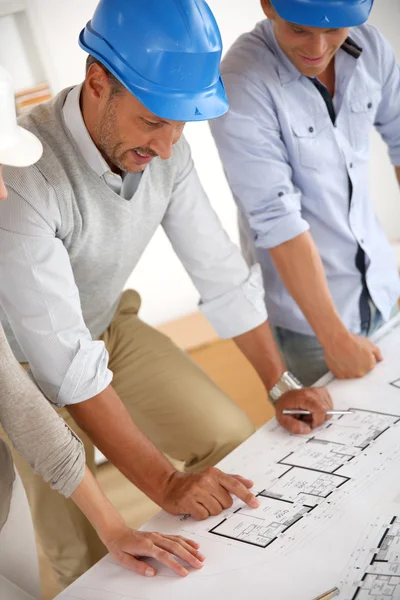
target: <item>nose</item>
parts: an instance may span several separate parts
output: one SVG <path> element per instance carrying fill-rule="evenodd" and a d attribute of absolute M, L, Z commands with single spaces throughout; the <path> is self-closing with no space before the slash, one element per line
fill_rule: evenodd
<path fill-rule="evenodd" d="M 161 129 L 153 139 L 150 145 L 151 148 L 161 159 L 166 160 L 170 158 L 172 154 L 173 146 L 178 140 L 181 132 L 179 134 L 172 126 L 168 126 Z"/>
<path fill-rule="evenodd" d="M 5 200 L 7 197 L 7 189 L 6 189 L 2 175 L 2 165 L 0 165 L 0 200 Z"/>
<path fill-rule="evenodd" d="M 324 55 L 328 47 L 325 36 L 324 34 L 315 34 L 309 44 L 308 48 L 307 48 L 310 58 L 318 58 Z"/>

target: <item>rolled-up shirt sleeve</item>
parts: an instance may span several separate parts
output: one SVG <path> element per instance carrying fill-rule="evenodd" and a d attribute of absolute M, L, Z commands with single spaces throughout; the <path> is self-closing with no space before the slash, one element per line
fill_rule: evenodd
<path fill-rule="evenodd" d="M 375 29 L 371 27 L 371 33 L 375 33 L 378 47 L 377 52 L 380 59 L 381 67 L 380 71 L 382 88 L 382 95 L 377 112 L 376 117 L 375 125 L 380 134 L 389 147 L 389 154 L 393 165 L 397 167 L 400 166 L 400 67 L 397 62 L 392 48 L 387 40 Z"/>
<path fill-rule="evenodd" d="M 292 170 L 290 166 L 287 151 L 281 137 L 280 127 L 274 109 L 266 92 L 250 79 L 243 75 L 225 73 L 224 80 L 231 108 L 225 116 L 211 121 L 210 125 L 231 190 L 240 209 L 247 218 L 256 246 L 262 248 L 272 248 L 292 239 L 308 230 L 309 226 L 301 213 L 301 194 L 292 181 Z"/>
<path fill-rule="evenodd" d="M 108 354 L 102 341 L 93 341 L 82 315 L 79 294 L 66 248 L 56 234 L 60 217 L 52 189 L 42 189 L 46 197 L 45 208 L 40 212 L 24 197 L 9 186 L 9 199 L 0 205 L 0 301 L 14 335 L 31 369 L 34 379 L 47 398 L 58 406 L 77 403 L 88 399 L 104 390 L 112 380 L 112 374 L 108 367 Z"/>
<path fill-rule="evenodd" d="M 193 164 L 189 147 L 183 138 L 175 150 L 181 153 L 180 162 L 182 169 L 178 176 L 168 208 L 163 220 L 162 225 L 173 247 L 196 287 L 201 297 L 199 307 L 221 338 L 235 337 L 259 326 L 267 319 L 262 282 L 258 266 L 250 270 L 236 245 L 230 239 L 224 230 L 203 189 Z"/>

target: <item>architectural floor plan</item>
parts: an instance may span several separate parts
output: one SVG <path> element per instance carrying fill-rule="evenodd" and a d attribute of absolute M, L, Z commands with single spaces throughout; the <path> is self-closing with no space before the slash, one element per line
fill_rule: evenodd
<path fill-rule="evenodd" d="M 304 505 L 299 506 L 292 501 L 279 499 L 269 496 L 267 492 L 263 492 L 257 496 L 261 506 L 257 509 L 248 511 L 244 508 L 239 508 L 229 517 L 224 519 L 217 525 L 208 531 L 209 533 L 255 546 L 261 548 L 265 548 L 278 539 L 278 535 L 286 532 L 303 518 L 303 516 L 313 510 L 313 507 Z"/>
<path fill-rule="evenodd" d="M 144 526 L 144 530 L 185 536 L 198 542 L 206 559 L 203 569 L 192 571 L 188 577 L 180 579 L 159 563 L 148 560 L 158 570 L 155 578 L 142 578 L 122 568 L 106 557 L 60 595 L 59 600 L 198 600 L 226 597 L 237 600 L 249 597 L 253 600 L 312 600 L 335 586 L 341 590 L 337 600 L 400 600 L 400 315 L 380 333 L 378 343 L 385 359 L 363 379 L 343 381 L 325 379 L 336 409 L 351 409 L 352 413 L 335 417 L 307 436 L 294 436 L 283 430 L 275 420 L 270 421 L 217 466 L 226 473 L 238 473 L 252 480 L 261 506 L 252 510 L 235 498 L 232 507 L 219 515 L 200 522 L 186 516 L 178 517 L 161 512 Z"/>
<path fill-rule="evenodd" d="M 361 538 L 352 556 L 344 577 L 343 585 L 347 595 L 352 600 L 395 600 L 400 598 L 400 516 L 380 515 L 374 518 Z"/>
<path fill-rule="evenodd" d="M 297 444 L 299 438 L 293 438 L 296 442 L 296 448 L 286 454 L 266 471 L 265 476 L 270 482 L 257 496 L 261 504 L 258 509 L 249 510 L 245 507 L 237 508 L 225 514 L 219 522 L 207 530 L 211 534 L 260 548 L 266 548 L 275 542 L 290 529 L 291 538 L 294 542 L 296 526 L 317 507 L 320 507 L 320 520 L 323 515 L 323 506 L 326 500 L 333 501 L 342 487 L 352 483 L 352 471 L 350 463 L 357 459 L 356 477 L 357 485 L 361 485 L 364 477 L 363 467 L 374 460 L 373 444 L 400 422 L 400 416 L 359 409 L 351 409 L 353 414 L 340 416 L 325 425 L 314 435 L 302 440 L 301 444 Z M 379 456 L 377 456 L 375 475 L 379 474 Z"/>

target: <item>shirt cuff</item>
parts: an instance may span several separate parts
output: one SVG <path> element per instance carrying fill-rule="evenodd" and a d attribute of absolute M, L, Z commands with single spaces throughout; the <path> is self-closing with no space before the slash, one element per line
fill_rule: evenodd
<path fill-rule="evenodd" d="M 251 269 L 248 279 L 240 286 L 229 292 L 210 301 L 200 303 L 199 307 L 201 311 L 211 324 L 221 338 L 226 339 L 237 336 L 252 330 L 259 326 L 267 320 L 267 312 L 264 300 L 264 292 L 260 266 L 255 264 Z"/>
<path fill-rule="evenodd" d="M 78 403 L 89 399 L 103 391 L 111 382 L 113 377 L 112 373 L 108 368 L 109 356 L 104 344 L 102 341 L 93 341 L 82 339 L 80 342 L 80 346 L 66 374 L 59 391 L 55 404 L 59 407 Z M 42 390 L 46 393 L 45 386 L 41 385 Z"/>
<path fill-rule="evenodd" d="M 273 248 L 293 239 L 305 232 L 309 230 L 309 224 L 298 214 L 293 213 L 279 219 L 275 225 L 271 225 L 267 233 L 256 233 L 254 242 L 256 247 L 266 249 Z"/>

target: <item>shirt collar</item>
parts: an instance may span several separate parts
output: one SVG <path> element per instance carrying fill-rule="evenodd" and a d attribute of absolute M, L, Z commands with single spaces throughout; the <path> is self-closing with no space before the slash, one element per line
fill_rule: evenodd
<path fill-rule="evenodd" d="M 364 49 L 360 46 L 349 36 L 350 37 L 347 37 L 344 43 L 341 47 L 341 49 L 354 58 L 357 59 L 360 57 Z"/>
<path fill-rule="evenodd" d="M 278 70 L 282 85 L 286 85 L 298 79 L 302 76 L 300 72 L 285 54 L 279 45 L 276 39 L 272 22 L 266 18 L 264 31 L 267 43 L 278 60 Z M 341 48 L 347 54 L 356 59 L 360 57 L 363 49 L 355 43 L 353 39 L 349 36 L 346 39 Z"/>
<path fill-rule="evenodd" d="M 80 97 L 83 83 L 71 89 L 64 103 L 63 110 L 63 114 L 65 122 L 75 142 L 79 148 L 90 167 L 101 177 L 108 173 L 111 173 L 109 166 L 94 143 L 86 127 L 80 108 Z"/>

